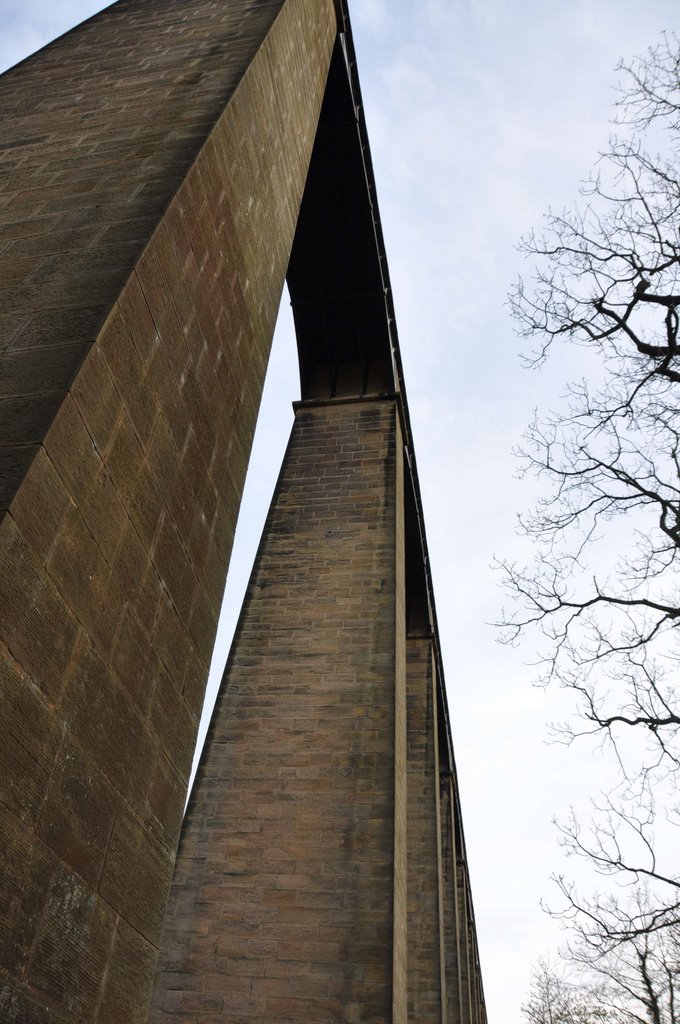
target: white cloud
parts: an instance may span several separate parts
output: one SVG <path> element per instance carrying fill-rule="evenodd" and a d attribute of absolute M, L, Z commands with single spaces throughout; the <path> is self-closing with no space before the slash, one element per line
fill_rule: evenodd
<path fill-rule="evenodd" d="M 358 0 L 351 5 L 350 15 L 355 25 L 371 33 L 376 34 L 385 30 L 389 24 L 389 9 L 386 0 Z"/>

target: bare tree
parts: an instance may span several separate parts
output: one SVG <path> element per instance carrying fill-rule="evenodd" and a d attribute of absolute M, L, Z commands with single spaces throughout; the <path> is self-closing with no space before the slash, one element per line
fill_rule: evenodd
<path fill-rule="evenodd" d="M 568 913 L 579 914 L 610 943 L 680 922 L 680 874 L 674 864 L 660 864 L 654 834 L 659 786 L 665 785 L 664 814 L 675 821 L 678 811 L 674 792 L 680 779 L 680 699 L 677 678 L 680 661 L 680 259 L 680 45 L 670 34 L 646 55 L 621 68 L 624 78 L 617 119 L 625 133 L 612 138 L 575 210 L 547 216 L 544 231 L 525 238 L 521 248 L 537 264 L 530 284 L 520 281 L 511 297 L 512 312 L 530 347 L 525 358 L 530 366 L 541 365 L 559 340 L 583 346 L 588 377 L 569 386 L 565 408 L 534 419 L 520 453 L 522 472 L 538 476 L 546 488 L 534 511 L 520 518 L 520 527 L 532 541 L 536 559 L 529 566 L 501 563 L 515 606 L 501 624 L 510 643 L 534 628 L 545 641 L 542 679 L 571 689 L 577 697 L 578 717 L 559 731 L 568 742 L 583 734 L 599 736 L 614 749 L 623 773 L 619 793 L 605 798 L 592 827 L 585 831 L 575 819 L 561 828 L 568 851 L 587 858 L 602 874 L 655 885 L 647 903 L 628 919 L 607 896 L 580 902 L 573 888 L 561 880 Z"/>
<path fill-rule="evenodd" d="M 592 988 L 570 981 L 565 977 L 564 970 L 557 967 L 547 959 L 541 957 L 532 968 L 529 994 L 521 1009 L 522 1018 L 529 1024 L 610 1024 L 610 1019 L 607 1013 L 599 1004 L 597 997 Z"/>
<path fill-rule="evenodd" d="M 571 972 L 567 981 L 564 971 L 564 960 L 560 968 L 543 959 L 539 960 L 532 973 L 529 997 L 521 1009 L 527 1024 L 665 1024 L 678 1024 L 680 1009 L 680 946 L 677 930 L 667 929 L 661 932 L 640 934 L 605 954 L 599 949 L 593 949 L 587 936 L 577 933 L 576 940 L 565 953 Z M 632 902 L 645 904 L 644 891 L 639 891 Z"/>
<path fill-rule="evenodd" d="M 619 945 L 615 952 L 593 958 L 592 951 L 587 944 L 581 949 L 581 962 L 585 967 L 602 1010 L 617 1024 L 678 1024 L 680 1008 L 680 949 L 677 930 L 668 928 L 657 932 L 644 932 Z"/>

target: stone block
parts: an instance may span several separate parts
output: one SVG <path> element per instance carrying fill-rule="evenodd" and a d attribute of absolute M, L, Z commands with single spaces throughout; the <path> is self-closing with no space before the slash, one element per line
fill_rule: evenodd
<path fill-rule="evenodd" d="M 0 720 L 3 724 L 3 741 L 0 745 L 0 802 L 21 817 L 35 824 L 42 809 L 51 774 L 62 739 L 63 725 L 38 692 L 30 684 L 6 650 L 0 646 Z"/>
<path fill-rule="evenodd" d="M 196 718 L 190 714 L 181 694 L 181 690 L 176 689 L 176 681 L 165 672 L 161 672 L 155 688 L 148 717 L 149 726 L 182 778 L 186 781 L 190 770 L 194 751 L 198 722 Z"/>
<path fill-rule="evenodd" d="M 156 948 L 123 920 L 118 920 L 111 955 L 111 966 L 105 980 L 96 1019 L 98 1024 L 146 1024 L 147 1020 L 149 996 L 157 954 Z"/>
<path fill-rule="evenodd" d="M 151 771 L 155 756 L 155 744 L 143 718 L 126 689 L 117 682 L 108 668 L 87 641 L 82 642 L 63 700 L 63 717 L 74 738 L 99 767 L 114 787 L 134 807 L 141 811 L 145 805 Z"/>
<path fill-rule="evenodd" d="M 178 843 L 186 792 L 186 781 L 180 775 L 165 754 L 159 750 L 153 772 L 148 795 L 148 807 L 146 822 L 148 828 L 170 852 L 174 852 Z"/>
<path fill-rule="evenodd" d="M 37 830 L 43 842 L 62 860 L 87 882 L 94 886 L 98 883 L 118 804 L 117 795 L 99 767 L 75 744 L 66 742 L 55 765 Z"/>
<path fill-rule="evenodd" d="M 72 501 L 64 483 L 54 467 L 44 448 L 40 447 L 11 506 L 11 513 L 27 542 L 42 562 L 46 560 L 54 542 L 64 516 L 71 506 Z"/>
<path fill-rule="evenodd" d="M 83 421 L 99 455 L 103 458 L 114 433 L 117 420 L 121 412 L 121 402 L 103 356 L 95 346 L 89 353 L 82 366 L 73 385 L 71 392 Z"/>
<path fill-rule="evenodd" d="M 35 836 L 21 825 L 17 820 L 4 806 L 0 805 L 0 843 L 3 853 L 2 870 L 0 874 L 0 958 L 4 971 L 11 976 L 21 977 L 26 969 L 55 865 L 55 859 L 43 845 L 35 840 Z"/>
<path fill-rule="evenodd" d="M 129 811 L 122 807 L 118 815 L 109 847 L 100 884 L 100 893 L 125 921 L 138 931 L 154 946 L 158 946 L 173 867 L 173 858 L 168 852 L 140 823 Z"/>
<path fill-rule="evenodd" d="M 45 572 L 39 565 L 14 520 L 8 515 L 0 523 L 0 624 L 3 639 L 10 651 L 48 700 L 55 701 L 63 688 L 65 675 L 79 636 L 78 622 Z"/>
<path fill-rule="evenodd" d="M 101 550 L 78 510 L 72 506 L 67 512 L 53 546 L 47 565 L 48 571 L 69 607 L 90 636 L 94 638 L 107 651 L 112 641 L 115 620 L 104 613 L 104 598 L 107 588 L 110 571 Z"/>
<path fill-rule="evenodd" d="M 28 984 L 43 996 L 50 1006 L 69 1019 L 94 1020 L 100 990 L 105 973 L 115 921 L 114 912 L 77 876 L 61 866 L 54 874 L 27 976 Z"/>

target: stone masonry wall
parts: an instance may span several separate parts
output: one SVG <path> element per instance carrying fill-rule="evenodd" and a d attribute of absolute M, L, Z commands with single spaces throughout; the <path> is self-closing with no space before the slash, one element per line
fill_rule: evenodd
<path fill-rule="evenodd" d="M 81 363 L 139 255 L 283 5 L 283 0 L 213 3 L 206 0 L 122 0 L 0 76 L 0 511 L 6 509 Z"/>
<path fill-rule="evenodd" d="M 441 859 L 439 851 L 439 767 L 437 749 L 438 736 L 432 642 L 430 638 L 411 637 L 407 643 L 408 763 L 408 1019 L 419 1024 L 439 1024 L 443 1020 L 441 955 L 442 940 L 440 916 L 441 882 Z"/>
<path fill-rule="evenodd" d="M 367 1024 L 392 1021 L 394 940 L 395 744 L 398 576 L 403 574 L 396 501 L 400 459 L 396 405 L 392 399 L 298 407 L 293 432 L 248 591 L 186 819 L 168 911 L 151 1020 L 155 1024 L 240 1024 L 248 1019 L 266 1024 Z M 398 924 L 405 938 L 405 914 Z"/>
<path fill-rule="evenodd" d="M 455 794 L 455 778 L 449 777 L 442 790 L 441 811 L 441 840 L 443 875 L 443 893 L 445 936 L 446 1019 L 457 1024 L 486 1024 L 486 1014 L 466 859 L 461 824 Z"/>
<path fill-rule="evenodd" d="M 221 594 L 270 344 L 335 34 L 332 0 L 291 0 L 281 3 L 192 0 L 125 0 L 12 72 L 0 86 L 17 107 L 2 135 L 0 213 L 2 277 L 0 443 L 7 511 L 0 523 L 0 849 L 0 1017 L 5 1024 L 143 1024 L 149 994 Z M 189 168 L 201 136 L 210 136 Z"/>

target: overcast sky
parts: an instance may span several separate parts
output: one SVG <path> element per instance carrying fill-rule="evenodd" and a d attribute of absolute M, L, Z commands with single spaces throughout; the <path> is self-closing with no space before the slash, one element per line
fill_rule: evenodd
<path fill-rule="evenodd" d="M 560 942 L 559 933 L 538 905 L 551 891 L 550 872 L 563 869 L 551 818 L 585 802 L 605 770 L 600 757 L 585 747 L 568 749 L 546 745 L 545 720 L 565 717 L 569 705 L 533 687 L 532 651 L 500 648 L 488 623 L 497 617 L 502 599 L 489 566 L 493 555 L 529 557 L 515 533 L 515 515 L 531 499 L 526 484 L 516 481 L 511 453 L 535 407 L 557 401 L 566 371 L 578 376 L 578 350 L 537 375 L 519 367 L 518 346 L 503 302 L 520 267 L 514 244 L 547 210 L 568 204 L 608 138 L 618 57 L 632 57 L 657 41 L 662 29 L 675 27 L 672 0 L 386 0 L 349 0 L 400 336 L 433 570 L 490 1023 L 517 1024 L 532 960 Z M 229 606 L 236 608 L 284 447 L 298 385 L 289 313 L 284 307 L 275 343 L 249 484 L 242 541 Z M 105 5 L 85 0 L 0 0 L 0 67 L 6 67 Z"/>

